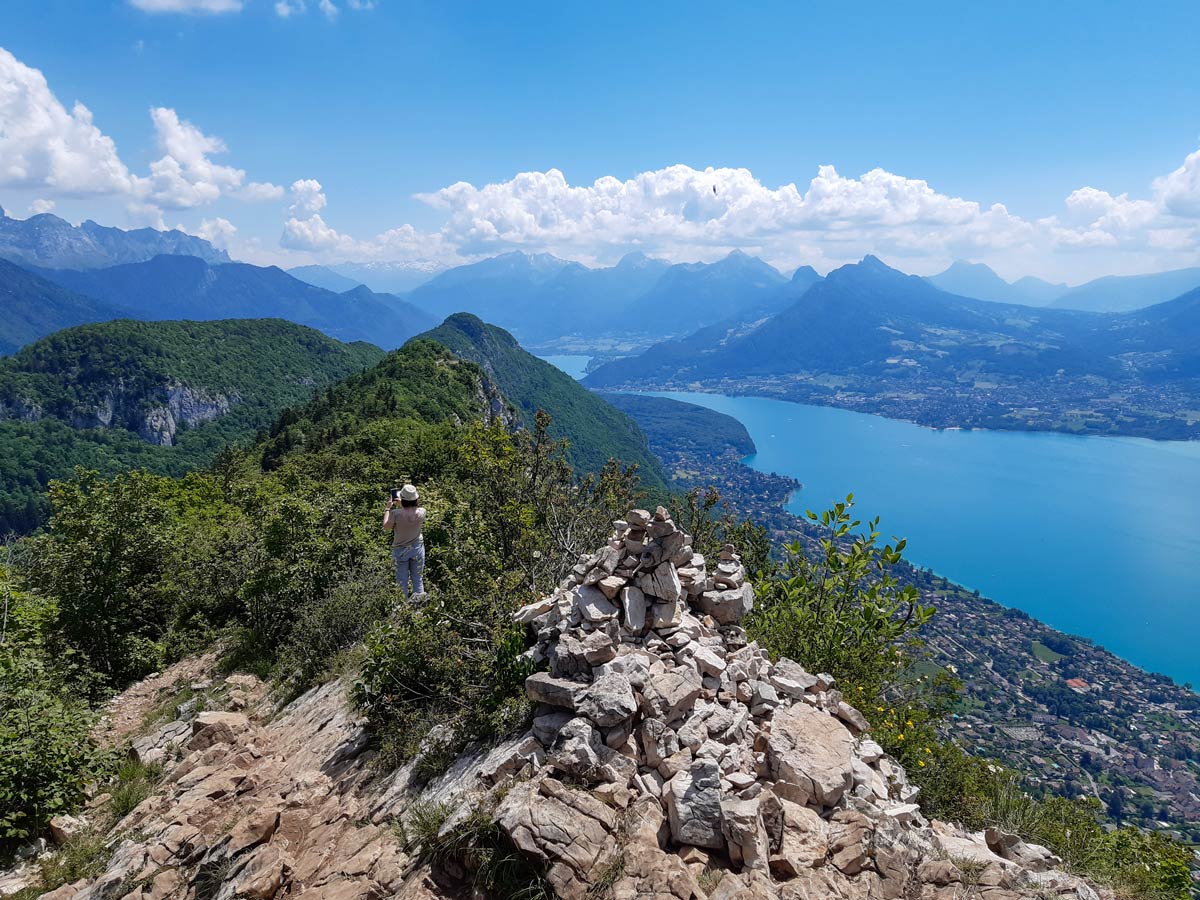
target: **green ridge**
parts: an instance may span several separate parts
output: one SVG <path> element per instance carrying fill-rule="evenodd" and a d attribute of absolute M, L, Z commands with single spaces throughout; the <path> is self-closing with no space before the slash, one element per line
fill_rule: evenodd
<path fill-rule="evenodd" d="M 478 363 L 492 376 L 505 396 L 517 407 L 526 426 L 531 428 L 539 408 L 554 419 L 549 431 L 555 438 L 569 440 L 568 458 L 579 473 L 597 472 L 611 459 L 638 465 L 644 486 L 652 490 L 665 488 L 666 478 L 658 461 L 650 450 L 645 434 L 631 418 L 582 386 L 567 374 L 524 350 L 508 332 L 467 313 L 458 313 L 447 318 L 442 325 L 419 336 L 441 344 L 460 356 Z"/>

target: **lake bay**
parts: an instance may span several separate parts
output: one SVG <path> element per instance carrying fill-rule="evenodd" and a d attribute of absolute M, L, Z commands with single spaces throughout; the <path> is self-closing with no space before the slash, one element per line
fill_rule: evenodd
<path fill-rule="evenodd" d="M 1197 686 L 1200 674 L 1200 444 L 1027 432 L 934 430 L 873 415 L 762 398 L 681 392 L 654 392 L 728 414 L 746 425 L 759 451 L 744 461 L 756 469 L 794 476 L 805 486 L 788 501 L 792 513 L 821 509 L 853 491 L 860 519 L 880 515 L 883 534 L 908 538 L 907 558 L 1005 605 L 1018 608 L 1060 630 L 1087 637 L 1139 666 Z"/>

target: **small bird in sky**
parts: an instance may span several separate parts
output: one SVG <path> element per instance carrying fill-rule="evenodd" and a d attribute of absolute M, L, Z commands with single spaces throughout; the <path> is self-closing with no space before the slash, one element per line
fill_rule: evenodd
<path fill-rule="evenodd" d="M 713 192 L 715 196 L 717 193 L 717 188 L 715 184 L 713 186 Z"/>

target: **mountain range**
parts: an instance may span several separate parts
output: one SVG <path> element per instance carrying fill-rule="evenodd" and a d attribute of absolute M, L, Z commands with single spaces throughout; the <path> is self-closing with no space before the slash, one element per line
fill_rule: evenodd
<path fill-rule="evenodd" d="M 0 302 L 4 311 L 0 318 L 0 356 L 9 354 L 26 344 L 64 328 L 85 323 L 103 321 L 129 314 L 121 308 L 73 292 L 5 260 L 0 259 Z"/>
<path fill-rule="evenodd" d="M 305 265 L 286 270 L 289 275 L 307 283 L 337 293 L 342 293 L 357 287 L 362 283 L 345 276 L 328 267 L 320 265 Z"/>
<path fill-rule="evenodd" d="M 806 266 L 791 281 L 763 261 L 736 250 L 718 262 L 673 264 L 637 253 L 628 254 L 613 267 L 591 268 L 546 254 L 509 253 L 441 273 L 405 296 L 415 305 L 441 316 L 465 310 L 506 328 L 526 344 L 538 345 L 571 335 L 593 337 L 618 333 L 655 337 L 686 333 L 724 319 L 761 316 L 781 309 L 821 277 Z"/>
<path fill-rule="evenodd" d="M 1109 315 L 981 301 L 946 293 L 924 279 L 898 272 L 870 255 L 861 262 L 835 270 L 786 309 L 771 318 L 739 328 L 716 326 L 597 368 L 583 382 L 592 387 L 705 386 L 730 392 L 752 392 L 865 409 L 932 424 L 1043 428 L 1184 437 L 1200 431 L 1187 409 L 1197 408 L 1200 344 L 1200 291 L 1146 309 Z"/>
<path fill-rule="evenodd" d="M 1200 267 L 1141 275 L 1119 276 L 1106 276 L 1072 287 L 1065 284 L 1054 284 L 1032 276 L 1026 276 L 1014 282 L 1007 282 L 985 264 L 959 260 L 941 273 L 925 278 L 929 283 L 949 293 L 984 300 L 1033 306 L 1096 312 L 1126 312 L 1168 301 L 1200 286 Z"/>
<path fill-rule="evenodd" d="M 1151 274 L 1128 276 L 1105 276 L 1070 289 L 1054 300 L 1050 305 L 1059 308 L 1106 312 L 1125 312 L 1165 302 L 1200 287 L 1200 267 Z"/>
<path fill-rule="evenodd" d="M 203 239 L 178 230 L 161 231 L 149 228 L 130 230 L 102 226 L 89 220 L 76 227 L 54 214 L 44 213 L 22 220 L 8 217 L 0 207 L 0 258 L 23 265 L 53 268 L 87 269 L 148 260 L 159 255 L 183 255 L 197 257 L 211 263 L 229 263 L 228 254 Z"/>
<path fill-rule="evenodd" d="M 990 301 L 1037 306 L 1048 306 L 1070 290 L 1066 284 L 1054 284 L 1032 276 L 1026 276 L 1013 283 L 1007 282 L 986 264 L 961 261 L 955 262 L 943 272 L 926 278 L 931 284 L 948 293 Z"/>
<path fill-rule="evenodd" d="M 91 270 L 34 270 L 43 278 L 81 294 L 127 310 L 134 317 L 151 320 L 180 319 L 209 320 L 232 318 L 280 318 L 317 329 L 342 341 L 365 340 L 387 349 L 398 347 L 413 335 L 435 324 L 434 318 L 394 295 L 378 294 L 361 285 L 340 294 L 298 280 L 277 267 L 259 267 L 241 263 L 210 264 L 199 258 L 183 256 L 157 256 L 149 261 Z"/>

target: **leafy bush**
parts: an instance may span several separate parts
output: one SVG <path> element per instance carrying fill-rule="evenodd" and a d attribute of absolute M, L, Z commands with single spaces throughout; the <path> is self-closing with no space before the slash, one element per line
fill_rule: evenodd
<path fill-rule="evenodd" d="M 22 841 L 38 836 L 53 816 L 74 809 L 83 799 L 86 786 L 106 772 L 111 763 L 110 755 L 100 750 L 90 736 L 94 716 L 79 691 L 86 692 L 86 680 L 73 663 L 72 654 L 57 643 L 51 630 L 55 607 L 42 599 L 13 592 L 6 572 L 0 571 L 5 596 L 3 637 L 0 641 L 0 859 Z"/>
<path fill-rule="evenodd" d="M 172 599 L 158 575 L 172 555 L 174 541 L 183 537 L 171 524 L 172 512 L 161 491 L 165 480 L 138 471 L 103 482 L 94 472 L 80 471 L 71 482 L 56 482 L 50 491 L 54 510 L 51 522 L 52 534 L 35 539 L 25 573 L 34 590 L 57 601 L 59 623 L 68 642 L 82 653 L 91 669 L 103 675 L 114 687 L 149 673 L 160 664 L 155 640 L 165 628 Z"/>
<path fill-rule="evenodd" d="M 421 609 L 403 604 L 367 636 L 365 658 L 354 696 L 386 738 L 389 759 L 399 762 L 428 747 L 431 732 L 445 736 L 430 758 L 447 756 L 470 740 L 502 735 L 523 725 L 530 709 L 522 684 L 533 668 L 525 652 L 525 630 L 511 621 L 515 608 L 553 589 L 583 552 L 589 552 L 606 539 L 612 520 L 625 512 L 636 499 L 636 482 L 630 472 L 611 465 L 596 477 L 577 482 L 562 458 L 562 445 L 549 439 L 541 416 L 536 431 L 510 435 L 496 428 L 468 428 L 462 438 L 460 452 L 446 479 L 436 483 L 438 518 L 427 526 L 425 538 L 439 548 L 430 561 L 431 593 Z"/>
<path fill-rule="evenodd" d="M 780 576 L 759 589 L 754 612 L 747 622 L 748 632 L 775 657 L 788 656 L 815 672 L 834 673 L 849 696 L 871 718 L 873 709 L 893 705 L 888 695 L 912 676 L 913 654 L 919 646 L 917 631 L 933 614 L 934 608 L 920 604 L 916 587 L 900 584 L 892 569 L 902 561 L 905 540 L 879 546 L 878 518 L 868 522 L 865 534 L 859 530 L 863 522 L 852 517 L 853 495 L 820 514 L 807 512 L 809 519 L 822 525 L 825 531 L 812 554 L 801 544 L 788 545 Z"/>
<path fill-rule="evenodd" d="M 312 685 L 325 673 L 333 660 L 364 638 L 374 623 L 384 617 L 390 607 L 397 599 L 391 571 L 378 566 L 373 570 L 335 585 L 328 594 L 303 607 L 299 612 L 280 657 L 279 676 L 295 690 L 302 690 Z"/>

